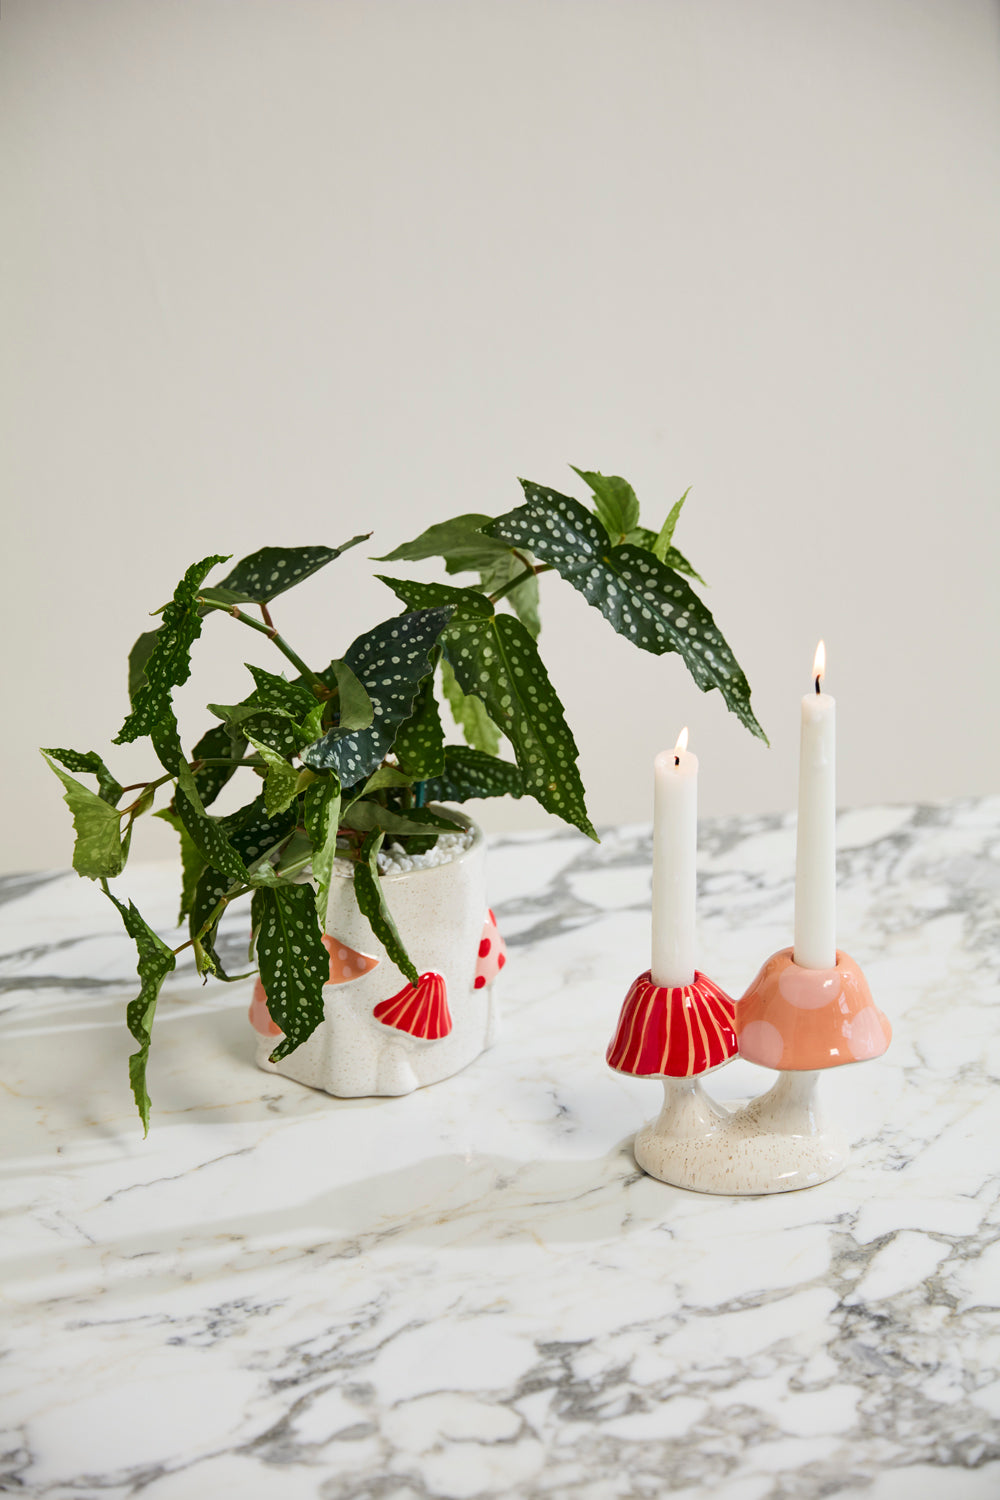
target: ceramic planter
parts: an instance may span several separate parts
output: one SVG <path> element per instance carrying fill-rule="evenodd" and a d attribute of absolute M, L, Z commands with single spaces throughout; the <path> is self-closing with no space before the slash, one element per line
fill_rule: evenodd
<path fill-rule="evenodd" d="M 402 1095 L 448 1077 L 465 1067 L 493 1042 L 497 1026 L 494 981 L 505 960 L 503 945 L 485 901 L 485 837 L 471 820 L 449 809 L 449 815 L 474 831 L 472 846 L 449 862 L 428 868 L 382 875 L 385 898 L 405 946 L 420 974 L 416 990 L 394 965 L 356 905 L 351 877 L 334 876 L 328 907 L 325 942 L 331 957 L 331 978 L 325 993 L 325 1020 L 307 1042 L 276 1065 L 267 1061 L 277 1034 L 258 983 L 250 1018 L 258 1032 L 257 1065 L 339 1097 Z"/>

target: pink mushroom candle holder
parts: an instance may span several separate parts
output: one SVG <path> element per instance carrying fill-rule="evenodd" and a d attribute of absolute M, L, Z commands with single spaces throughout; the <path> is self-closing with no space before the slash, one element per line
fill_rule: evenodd
<path fill-rule="evenodd" d="M 637 1134 L 634 1144 L 635 1161 L 645 1172 L 673 1185 L 715 1191 L 726 1190 L 703 1186 L 718 1174 L 715 1140 L 729 1113 L 702 1089 L 701 1078 L 729 1062 L 737 1053 L 733 1000 L 705 975 L 696 971 L 691 985 L 670 987 L 654 985 L 648 969 L 633 982 L 624 1001 L 616 1031 L 605 1055 L 610 1068 L 633 1077 L 661 1079 L 664 1089 L 664 1102 L 659 1117 Z"/>

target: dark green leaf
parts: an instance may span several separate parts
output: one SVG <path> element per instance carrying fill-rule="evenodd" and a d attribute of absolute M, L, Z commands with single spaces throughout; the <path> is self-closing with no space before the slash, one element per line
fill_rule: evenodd
<path fill-rule="evenodd" d="M 182 869 L 182 890 L 180 907 L 178 915 L 178 925 L 182 922 L 191 909 L 197 885 L 206 867 L 205 857 L 192 838 L 178 813 L 170 809 L 162 809 L 154 815 L 170 824 L 177 832 L 180 838 Z"/>
<path fill-rule="evenodd" d="M 450 624 L 461 620 L 491 618 L 495 612 L 492 603 L 476 590 L 460 588 L 451 585 L 390 578 L 384 575 L 375 575 L 379 580 L 386 584 L 411 611 L 423 611 L 446 610 L 450 612 Z"/>
<path fill-rule="evenodd" d="M 191 772 L 203 806 L 208 808 L 235 773 L 246 749 L 246 739 L 241 735 L 232 736 L 225 724 L 212 726 L 201 738 L 193 748 L 192 761 L 226 759 L 231 763 L 227 765 L 205 765 Z"/>
<path fill-rule="evenodd" d="M 469 746 L 492 756 L 498 751 L 501 737 L 500 732 L 490 718 L 483 703 L 478 697 L 465 695 L 459 686 L 447 656 L 443 656 L 441 666 L 442 689 L 456 724 Z"/>
<path fill-rule="evenodd" d="M 131 901 L 127 908 L 104 886 L 105 892 L 119 912 L 126 930 L 135 943 L 138 954 L 137 972 L 141 983 L 140 993 L 127 1007 L 127 1022 L 130 1033 L 139 1044 L 139 1050 L 129 1058 L 129 1076 L 134 1097 L 144 1128 L 144 1134 L 148 1135 L 151 1102 L 146 1085 L 146 1069 L 158 996 L 164 979 L 175 968 L 175 955 L 146 923 Z"/>
<path fill-rule="evenodd" d="M 404 946 L 385 900 L 375 861 L 385 834 L 380 831 L 373 831 L 367 835 L 362 845 L 361 856 L 354 868 L 354 889 L 359 908 L 368 921 L 375 935 L 383 945 L 389 958 L 414 985 L 418 984 L 419 975 Z"/>
<path fill-rule="evenodd" d="M 42 753 L 60 762 L 67 770 L 82 773 L 93 773 L 97 778 L 100 798 L 112 806 L 117 804 L 123 789 L 117 780 L 111 775 L 100 756 L 93 752 L 78 752 L 71 749 L 62 749 L 48 748 Z"/>
<path fill-rule="evenodd" d="M 210 712 L 217 714 L 223 719 L 232 739 L 253 737 L 264 742 L 273 751 L 289 759 L 295 756 L 310 742 L 307 734 L 287 711 L 276 708 L 265 709 L 254 704 L 222 705 L 211 703 L 207 706 Z"/>
<path fill-rule="evenodd" d="M 336 844 L 341 802 L 341 788 L 336 776 L 312 782 L 306 789 L 304 800 L 304 823 L 312 845 L 312 871 L 316 890 L 315 899 L 316 914 L 321 927 L 325 931 L 327 910 L 333 863 L 337 855 Z"/>
<path fill-rule="evenodd" d="M 245 663 L 255 680 L 256 690 L 252 697 L 261 708 L 276 708 L 285 711 L 298 721 L 316 707 L 317 701 L 313 693 L 302 682 L 290 682 L 282 676 L 267 671 L 253 664 Z"/>
<path fill-rule="evenodd" d="M 123 844 L 121 832 L 121 814 L 95 792 L 84 786 L 60 768 L 46 752 L 42 752 L 47 762 L 64 786 L 64 799 L 71 811 L 76 835 L 72 864 L 78 874 L 92 879 L 116 877 L 124 867 L 128 850 L 127 843 Z"/>
<path fill-rule="evenodd" d="M 212 567 L 228 559 L 222 555 L 213 555 L 191 566 L 176 588 L 172 601 L 164 610 L 163 621 L 143 666 L 145 680 L 137 688 L 131 713 L 127 717 L 115 743 L 129 742 L 150 733 L 170 710 L 173 688 L 186 682 L 190 674 L 190 649 L 201 632 L 202 622 L 197 599 L 198 589 Z"/>
<path fill-rule="evenodd" d="M 159 638 L 160 628 L 145 633 L 139 636 L 131 649 L 128 659 L 128 693 L 130 702 L 134 703 L 140 688 L 147 683 L 145 666 Z"/>
<path fill-rule="evenodd" d="M 345 661 L 338 659 L 331 662 L 323 678 L 329 687 L 335 683 L 338 690 L 338 730 L 343 731 L 367 729 L 373 724 L 374 714 L 371 700 L 366 689 Z"/>
<path fill-rule="evenodd" d="M 430 827 L 445 831 L 454 831 L 457 826 L 453 820 L 431 812 L 426 808 L 410 810 L 404 813 L 387 808 L 364 797 L 353 802 L 341 815 L 341 826 L 361 831 L 369 832 L 374 829 L 395 835 L 418 834 L 427 832 Z"/>
<path fill-rule="evenodd" d="M 596 518 L 574 499 L 530 484 L 526 487 L 527 504 L 490 524 L 508 540 L 531 548 L 542 560 L 549 562 L 597 608 L 619 634 L 656 656 L 674 650 L 682 656 L 696 684 L 705 692 L 718 687 L 727 705 L 753 734 L 767 740 L 750 707 L 750 691 L 745 677 L 711 615 L 683 578 L 653 555 L 629 544 L 611 548 Z"/>
<path fill-rule="evenodd" d="M 525 792 L 535 797 L 543 807 L 597 839 L 586 811 L 583 787 L 576 764 L 577 747 L 533 639 L 518 619 L 508 614 L 494 615 L 491 604 L 480 595 L 439 585 L 416 585 L 399 580 L 386 580 L 407 604 L 425 599 L 427 589 L 436 604 L 453 599 L 456 611 L 441 640 L 463 693 L 481 698 L 490 716 L 513 745 Z M 592 525 L 598 527 L 596 519 L 583 510 Z"/>
<path fill-rule="evenodd" d="M 334 770 L 344 786 L 355 785 L 379 765 L 392 746 L 398 727 L 410 716 L 420 683 L 430 670 L 431 655 L 451 610 L 430 608 L 395 616 L 357 639 L 343 658 L 369 695 L 374 716 L 371 727 L 357 730 L 332 729 L 302 753 L 302 762 L 314 770 Z"/>
<path fill-rule="evenodd" d="M 613 541 L 619 542 L 638 524 L 639 512 L 639 502 L 631 485 L 619 476 L 605 476 L 595 471 L 585 471 L 570 465 L 592 490 L 595 501 L 595 511 Z"/>
<path fill-rule="evenodd" d="M 375 561 L 418 561 L 434 556 L 445 558 L 448 572 L 479 571 L 490 566 L 510 549 L 494 538 L 483 534 L 480 528 L 490 520 L 489 516 L 473 513 L 431 526 L 412 541 L 403 545 Z"/>
<path fill-rule="evenodd" d="M 313 574 L 346 551 L 368 538 L 370 533 L 356 536 L 337 548 L 318 546 L 292 548 L 272 547 L 264 548 L 240 560 L 216 587 L 226 591 L 234 597 L 220 602 L 240 602 L 267 603 Z"/>
<path fill-rule="evenodd" d="M 265 808 L 270 818 L 290 807 L 295 800 L 298 788 L 299 771 L 283 756 L 273 750 L 261 740 L 248 735 L 248 739 L 268 767 L 265 783 Z"/>
<path fill-rule="evenodd" d="M 444 735 L 434 689 L 434 671 L 421 684 L 412 715 L 398 729 L 394 743 L 394 752 L 403 771 L 413 779 L 422 779 L 441 774 L 444 769 Z"/>
<path fill-rule="evenodd" d="M 427 780 L 425 791 L 428 800 L 438 802 L 462 802 L 475 798 L 489 798 L 502 796 L 521 797 L 524 792 L 523 778 L 517 766 L 466 746 L 450 745 L 445 748 L 445 770 L 442 776 Z"/>
<path fill-rule="evenodd" d="M 209 864 L 228 875 L 231 880 L 247 880 L 247 871 L 243 861 L 227 839 L 221 822 L 205 811 L 192 773 L 185 758 L 172 712 L 168 709 L 165 716 L 153 729 L 151 736 L 154 749 L 166 771 L 178 778 L 173 804 L 193 840 Z"/>
<path fill-rule="evenodd" d="M 322 941 L 322 930 L 316 919 L 312 887 L 285 882 L 255 889 L 252 900 L 252 922 L 256 935 L 256 954 L 271 1016 L 284 1035 L 270 1056 L 273 1063 L 282 1060 L 308 1039 L 324 1019 L 323 987 L 330 977 L 329 957 Z"/>

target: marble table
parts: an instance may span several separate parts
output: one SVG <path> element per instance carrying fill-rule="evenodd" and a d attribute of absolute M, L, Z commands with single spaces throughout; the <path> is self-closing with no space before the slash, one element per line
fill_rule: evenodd
<path fill-rule="evenodd" d="M 683 1497 L 687 1500 L 861 1500 L 983 1500 L 1000 1495 L 1000 1015 L 997 1004 L 1000 797 L 936 807 L 884 807 L 841 815 L 840 942 L 862 962 L 897 1035 L 884 1060 L 827 1073 L 822 1086 L 856 1142 L 848 1171 L 817 1189 L 768 1198 L 710 1198 L 670 1188 L 637 1172 L 629 1148 L 635 1129 L 659 1109 L 660 1087 L 610 1074 L 602 1058 L 624 991 L 648 954 L 649 828 L 610 829 L 599 847 L 571 834 L 514 836 L 493 841 L 490 892 L 512 954 L 503 978 L 506 1027 L 497 1046 L 461 1076 L 400 1100 L 338 1101 L 253 1068 L 248 983 L 202 988 L 188 969 L 173 975 L 160 1006 L 152 1065 L 153 1130 L 145 1143 L 127 1090 L 124 1004 L 134 989 L 133 956 L 112 909 L 90 883 L 62 873 L 3 881 L 3 1141 L 4 1145 L 0 1491 L 57 1500 L 271 1500 Z M 738 993 L 764 957 L 791 937 L 793 839 L 790 819 L 763 817 L 714 822 L 703 827 L 699 903 L 703 967 Z M 127 882 L 138 907 L 166 933 L 173 923 L 173 870 L 146 864 Z M 708 1080 L 720 1098 L 760 1091 L 771 1076 L 740 1061 Z M 226 938 L 234 954 L 247 937 L 236 919 Z"/>

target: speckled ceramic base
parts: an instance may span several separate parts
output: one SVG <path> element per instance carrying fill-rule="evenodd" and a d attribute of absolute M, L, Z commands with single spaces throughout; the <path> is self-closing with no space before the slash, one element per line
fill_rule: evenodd
<path fill-rule="evenodd" d="M 348 983 L 332 984 L 326 991 L 325 1020 L 308 1041 L 276 1065 L 268 1061 L 274 1038 L 258 1037 L 257 1065 L 339 1097 L 402 1095 L 449 1077 L 471 1063 L 496 1038 L 497 1020 L 493 986 L 473 987 L 486 908 L 484 837 L 476 824 L 449 809 L 449 814 L 475 830 L 471 847 L 449 863 L 410 872 L 391 873 L 382 877 L 386 901 L 405 945 L 419 972 L 434 971 L 444 977 L 453 1028 L 448 1036 L 426 1041 L 384 1024 L 373 1016 L 374 1007 L 397 993 L 407 980 L 390 960 L 356 905 L 351 878 L 334 875 L 325 930 L 348 948 L 380 960 L 374 968 Z"/>
<path fill-rule="evenodd" d="M 728 1109 L 712 1101 L 695 1085 L 696 1092 L 678 1093 L 695 1081 L 665 1081 L 666 1101 L 659 1117 L 637 1134 L 634 1149 L 637 1164 L 649 1174 L 672 1185 L 706 1193 L 737 1196 L 779 1193 L 815 1186 L 837 1175 L 846 1165 L 848 1152 L 845 1137 L 827 1126 L 816 1105 L 816 1072 L 785 1072 L 766 1094 L 741 1107 Z"/>

